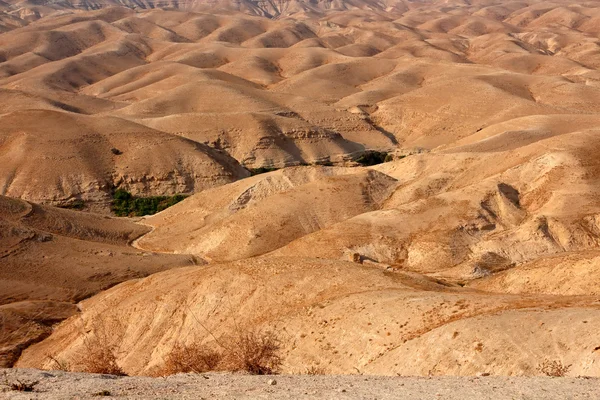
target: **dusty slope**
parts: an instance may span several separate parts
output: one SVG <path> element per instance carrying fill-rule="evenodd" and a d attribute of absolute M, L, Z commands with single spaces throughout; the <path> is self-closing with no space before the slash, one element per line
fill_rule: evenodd
<path fill-rule="evenodd" d="M 41 206 L 0 196 L 0 318 L 2 322 L 0 337 L 0 365 L 9 366 L 15 361 L 23 347 L 48 335 L 53 324 L 75 313 L 77 309 L 74 303 L 123 281 L 144 276 L 176 266 L 188 265 L 194 262 L 190 257 L 154 254 L 133 249 L 127 244 L 149 229 L 125 220 L 109 219 L 103 216 Z"/>
<path fill-rule="evenodd" d="M 174 207 L 144 222 L 150 225 L 159 220 L 159 226 L 149 234 L 143 237 L 138 243 L 142 248 L 155 248 L 164 251 L 194 254 L 212 261 L 241 259 L 267 253 L 303 236 L 325 228 L 359 214 L 378 209 L 392 191 L 396 183 L 395 179 L 375 171 L 366 171 L 343 175 L 344 170 L 328 167 L 299 167 L 294 169 L 268 173 L 231 185 L 204 192 L 195 196 L 182 207 Z M 223 206 L 219 204 L 225 199 L 230 203 Z M 235 190 L 234 197 L 227 197 Z M 236 248 L 231 247 L 232 242 L 236 244 Z"/>
<path fill-rule="evenodd" d="M 52 368 L 48 354 L 77 370 L 77 355 L 86 351 L 86 340 L 99 329 L 110 332 L 110 345 L 117 344 L 118 363 L 129 374 L 160 374 L 165 357 L 176 343 L 205 343 L 217 347 L 214 340 L 239 327 L 249 329 L 253 326 L 278 330 L 283 338 L 284 373 L 298 372 L 314 364 L 330 373 L 354 373 L 416 375 L 474 375 L 479 372 L 497 375 L 542 375 L 541 366 L 545 359 L 571 365 L 568 375 L 599 376 L 596 332 L 600 326 L 600 304 L 596 297 L 522 296 L 484 293 L 446 284 L 412 273 L 386 271 L 378 267 L 340 261 L 293 258 L 254 258 L 227 264 L 171 270 L 137 281 L 129 281 L 81 303 L 82 314 L 67 321 L 48 339 L 27 349 L 17 363 L 19 367 Z"/>

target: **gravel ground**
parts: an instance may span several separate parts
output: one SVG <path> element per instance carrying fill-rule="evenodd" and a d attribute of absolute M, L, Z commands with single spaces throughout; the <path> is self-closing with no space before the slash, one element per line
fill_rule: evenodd
<path fill-rule="evenodd" d="M 0 370 L 0 382 L 2 386 L 0 398 L 7 399 L 82 399 L 104 397 L 139 399 L 332 399 L 475 399 L 512 399 L 600 399 L 600 380 L 587 378 L 454 377 L 434 377 L 430 378 L 410 377 L 336 376 L 257 376 L 222 374 L 184 374 L 163 378 L 133 377 L 119 377 L 104 375 L 23 369 Z M 7 385 L 17 380 L 24 382 L 38 381 L 33 392 L 12 391 Z"/>

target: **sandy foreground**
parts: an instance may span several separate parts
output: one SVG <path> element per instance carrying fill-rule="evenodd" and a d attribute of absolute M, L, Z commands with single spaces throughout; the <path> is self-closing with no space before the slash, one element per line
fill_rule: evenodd
<path fill-rule="evenodd" d="M 0 372 L 2 386 L 0 398 L 7 399 L 77 399 L 105 397 L 140 399 L 263 399 L 267 398 L 288 399 L 480 399 L 528 399 L 600 399 L 600 380 L 592 378 L 462 377 L 439 377 L 423 378 L 411 377 L 339 376 L 308 376 L 304 375 L 256 376 L 221 374 L 182 374 L 165 378 L 133 377 L 119 377 L 104 375 L 23 369 L 7 369 Z M 17 381 L 26 382 L 37 382 L 33 392 L 11 391 L 5 384 Z"/>

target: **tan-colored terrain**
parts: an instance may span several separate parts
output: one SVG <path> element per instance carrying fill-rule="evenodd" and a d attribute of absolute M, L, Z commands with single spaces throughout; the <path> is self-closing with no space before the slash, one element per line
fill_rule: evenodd
<path fill-rule="evenodd" d="M 15 362 L 24 347 L 49 335 L 53 324 L 77 312 L 76 302 L 123 281 L 143 277 L 162 270 L 197 263 L 194 257 L 156 254 L 135 249 L 128 245 L 132 240 L 148 231 L 148 228 L 125 220 L 110 219 L 104 216 L 46 207 L 0 196 L 0 366 L 10 366 Z"/>
<path fill-rule="evenodd" d="M 0 310 L 8 316 L 10 335 L 33 323 L 41 333 L 5 343 L 18 367 L 53 368 L 60 364 L 73 370 L 98 326 L 110 331 L 119 366 L 128 374 L 159 375 L 173 347 L 195 343 L 219 347 L 218 339 L 239 327 L 276 330 L 282 336 L 283 373 L 303 373 L 312 368 L 335 374 L 422 375 L 545 375 L 549 364 L 560 365 L 567 376 L 600 376 L 600 111 L 600 2 L 484 1 L 375 1 L 297 2 L 118 2 L 100 1 L 69 4 L 14 2 L 0 4 L 0 196 L 0 264 Z M 158 214 L 138 220 L 109 217 L 111 196 L 118 187 L 139 196 L 191 194 L 186 200 Z M 375 151 L 388 152 L 387 163 L 361 167 L 360 157 Z M 85 211 L 55 209 L 83 202 Z M 278 169 L 252 176 L 250 170 Z"/>
<path fill-rule="evenodd" d="M 97 398 L 100 394 L 108 392 L 110 396 L 131 399 L 180 399 L 190 400 L 199 398 L 240 399 L 304 399 L 361 400 L 366 398 L 388 400 L 404 398 L 463 400 L 468 399 L 493 400 L 562 400 L 566 398 L 593 399 L 597 398 L 598 379 L 580 378 L 513 377 L 384 377 L 348 375 L 342 376 L 305 376 L 293 375 L 265 376 L 239 375 L 209 373 L 200 375 L 192 374 L 180 374 L 159 379 L 144 377 L 109 377 L 102 375 L 21 369 L 2 370 L 9 381 L 38 382 L 35 386 L 35 392 L 4 392 L 5 398 L 18 400 L 25 399 L 62 400 L 66 398 Z M 275 379 L 276 385 L 268 384 Z"/>

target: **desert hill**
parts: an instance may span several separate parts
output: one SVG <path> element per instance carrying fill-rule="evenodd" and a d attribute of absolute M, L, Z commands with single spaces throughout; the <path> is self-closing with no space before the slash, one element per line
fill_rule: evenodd
<path fill-rule="evenodd" d="M 17 366 L 51 367 L 52 362 L 42 355 L 49 353 L 68 363 L 83 351 L 85 332 L 94 329 L 94 324 L 104 320 L 104 329 L 113 333 L 118 349 L 120 365 L 130 374 L 158 374 L 170 349 L 177 343 L 215 343 L 212 335 L 219 338 L 237 325 L 260 324 L 280 329 L 286 338 L 284 371 L 300 373 L 308 366 L 318 366 L 330 373 L 341 374 L 355 373 L 417 375 L 437 374 L 474 375 L 479 371 L 498 375 L 539 375 L 538 364 L 548 356 L 572 365 L 574 375 L 598 375 L 597 365 L 593 363 L 600 309 L 596 298 L 585 297 L 573 298 L 493 294 L 445 285 L 414 273 L 390 273 L 350 262 L 295 258 L 246 259 L 232 264 L 218 264 L 205 268 L 176 269 L 141 280 L 126 283 L 82 303 L 82 315 L 69 320 L 50 338 L 28 349 Z"/>
<path fill-rule="evenodd" d="M 192 193 L 248 176 L 238 164 L 249 169 L 330 163 L 344 165 L 366 151 L 393 151 L 404 154 L 454 143 L 493 125 L 527 116 L 596 114 L 599 108 L 597 34 L 592 21 L 600 17 L 595 6 L 547 5 L 535 3 L 438 7 L 435 3 L 360 4 L 346 3 L 317 3 L 318 11 L 296 10 L 297 3 L 289 3 L 289 16 L 274 18 L 223 11 L 200 12 L 182 4 L 170 10 L 155 9 L 150 11 L 94 3 L 95 11 L 83 11 L 87 3 L 63 5 L 57 10 L 7 26 L 0 39 L 0 84 L 3 115 L 2 154 L 9 154 L 19 134 L 40 140 L 33 110 L 53 111 L 44 126 L 64 133 L 71 132 L 111 143 L 108 149 L 97 147 L 90 156 L 69 159 L 64 168 L 85 173 L 62 181 L 63 168 L 43 168 L 50 174 L 34 190 L 18 181 L 36 179 L 31 165 L 19 157 L 3 156 L 3 194 L 56 205 L 67 204 L 74 198 L 85 201 L 92 210 L 105 210 L 113 190 L 120 186 L 141 195 Z M 155 146 L 169 138 L 176 153 L 162 152 L 152 168 L 142 163 L 131 164 L 139 151 L 122 142 L 139 141 L 132 133 L 154 138 Z M 18 5 L 7 4 L 4 13 L 14 19 Z M 62 152 L 62 141 L 47 145 L 50 152 Z M 154 156 L 159 149 L 143 146 L 141 151 Z M 110 152 L 112 148 L 124 153 L 116 157 Z"/>
<path fill-rule="evenodd" d="M 102 334 L 119 367 L 129 374 L 162 375 L 166 358 L 179 346 L 198 344 L 214 347 L 234 329 L 275 330 L 282 337 L 281 371 L 418 375 L 544 375 L 551 365 L 567 376 L 600 376 L 599 325 L 600 155 L 600 6 L 598 2 L 401 1 L 265 2 L 99 2 L 4 2 L 0 9 L 0 298 L 14 334 L 23 326 L 36 326 L 24 340 L 6 339 L 12 362 L 21 367 L 83 369 L 77 362 L 95 334 Z M 135 219 L 110 217 L 112 198 L 120 188 L 137 197 L 187 194 L 187 199 L 155 215 Z"/>
<path fill-rule="evenodd" d="M 0 363 L 4 366 L 12 365 L 24 347 L 47 336 L 53 324 L 78 312 L 75 303 L 123 281 L 144 276 L 173 267 L 192 264 L 197 261 L 187 256 L 155 254 L 133 249 L 128 244 L 149 229 L 122 219 L 110 219 L 104 216 L 42 206 L 0 195 L 0 261 L 0 317 L 2 321 L 2 331 L 0 335 Z"/>
<path fill-rule="evenodd" d="M 2 135 L 2 185 L 4 194 L 15 197 L 24 197 L 42 202 L 66 205 L 75 200 L 92 203 L 97 207 L 108 205 L 112 188 L 119 187 L 136 194 L 156 194 L 187 193 L 226 183 L 250 175 L 237 162 L 226 154 L 208 146 L 165 133 L 115 117 L 98 118 L 49 110 L 22 110 L 0 116 Z M 156 152 L 156 157 L 148 159 L 148 152 Z"/>

